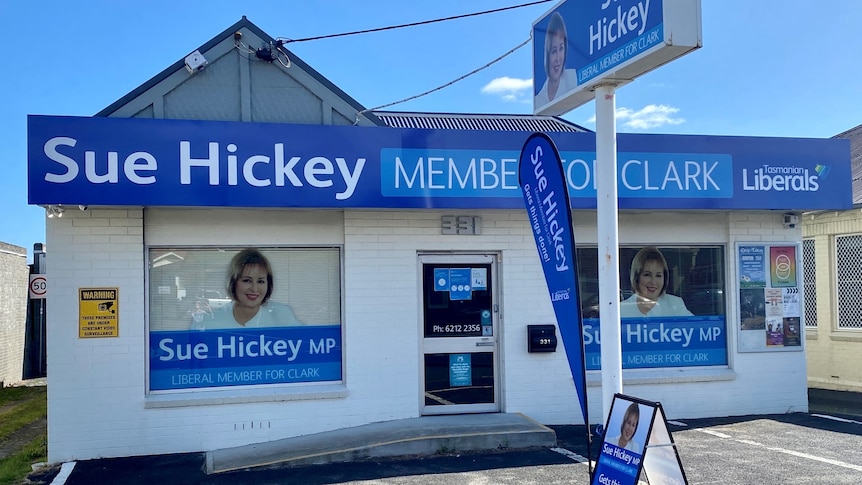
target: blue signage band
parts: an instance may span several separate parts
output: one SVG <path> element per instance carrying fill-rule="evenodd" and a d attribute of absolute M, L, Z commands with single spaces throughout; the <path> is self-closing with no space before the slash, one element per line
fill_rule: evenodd
<path fill-rule="evenodd" d="M 528 133 L 470 130 L 436 130 L 206 121 L 42 116 L 28 116 L 28 203 L 121 206 L 336 208 L 425 208 L 520 209 L 524 206 L 518 182 L 518 160 Z M 618 134 L 619 209 L 730 210 L 839 210 L 852 208 L 849 140 Z M 596 209 L 594 133 L 549 133 L 559 151 L 572 209 Z"/>

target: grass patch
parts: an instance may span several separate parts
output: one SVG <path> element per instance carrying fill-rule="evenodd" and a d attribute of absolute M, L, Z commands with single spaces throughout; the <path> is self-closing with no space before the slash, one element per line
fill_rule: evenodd
<path fill-rule="evenodd" d="M 30 387 L 26 386 L 19 386 L 17 387 L 0 387 L 0 406 L 12 402 L 17 402 L 29 400 L 35 398 L 45 398 L 48 389 L 44 386 L 34 386 Z"/>
<path fill-rule="evenodd" d="M 4 458 L 0 459 L 0 484 L 9 484 L 22 483 L 32 471 L 31 464 L 40 461 L 47 461 L 47 433 L 41 432 L 28 442 L 27 435 L 35 430 L 18 433 L 22 429 L 47 418 L 47 389 L 44 385 L 32 387 L 12 387 L 0 388 L 0 444 L 9 455 Z"/>
<path fill-rule="evenodd" d="M 46 387 L 24 388 L 5 388 L 0 391 L 0 404 L 4 404 L 4 409 L 0 414 L 0 441 L 6 438 L 27 425 L 47 416 L 47 391 Z M 7 398 L 7 393 L 13 395 L 15 399 Z M 27 389 L 23 392 L 19 390 Z"/>
<path fill-rule="evenodd" d="M 0 459 L 0 484 L 10 484 L 23 479 L 32 471 L 31 464 L 34 463 L 47 460 L 47 435 L 43 434 L 26 445 L 19 452 L 2 459 Z"/>

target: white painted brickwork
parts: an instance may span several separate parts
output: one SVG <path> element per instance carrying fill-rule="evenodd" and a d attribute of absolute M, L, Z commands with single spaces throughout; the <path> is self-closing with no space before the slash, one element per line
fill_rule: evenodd
<path fill-rule="evenodd" d="M 199 451 L 228 447 L 419 415 L 421 399 L 418 254 L 428 252 L 473 252 L 502 255 L 499 272 L 502 295 L 500 343 L 502 411 L 521 412 L 545 424 L 573 424 L 581 421 L 562 342 L 554 354 L 527 354 L 526 325 L 555 322 L 526 215 L 520 211 L 475 211 L 482 219 L 481 236 L 441 235 L 439 211 L 330 211 L 116 210 L 92 209 L 87 212 L 68 211 L 64 218 L 48 221 L 49 275 L 49 452 L 51 462 L 102 457 Z M 326 245 L 344 247 L 344 385 L 306 386 L 300 389 L 271 387 L 148 396 L 146 392 L 145 245 L 217 245 L 280 246 Z M 803 411 L 807 409 L 804 352 L 735 354 L 735 336 L 730 338 L 732 370 L 625 372 L 627 393 L 663 402 L 670 418 Z M 733 242 L 800 241 L 800 231 L 783 229 L 779 214 L 742 213 L 727 215 L 723 213 L 624 214 L 620 219 L 621 244 L 727 243 L 728 274 L 734 274 Z M 89 286 L 120 287 L 120 338 L 77 339 L 77 288 Z M 584 211 L 575 215 L 576 236 L 581 244 L 595 244 L 595 214 Z M 601 420 L 600 375 L 592 372 L 589 396 L 592 421 Z M 731 295 L 729 314 L 732 323 L 736 301 Z M 728 292 L 735 293 L 733 282 L 728 282 Z"/>

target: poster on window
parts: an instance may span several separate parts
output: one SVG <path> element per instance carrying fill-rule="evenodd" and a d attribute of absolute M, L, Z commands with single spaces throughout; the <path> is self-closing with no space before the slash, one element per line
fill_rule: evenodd
<path fill-rule="evenodd" d="M 802 292 L 798 276 L 800 265 L 796 255 L 801 254 L 796 245 L 789 245 L 785 243 L 759 243 L 737 245 L 739 293 L 738 331 L 741 352 L 753 352 L 779 350 L 802 350 L 801 325 L 803 311 L 801 297 Z"/>
<path fill-rule="evenodd" d="M 148 256 L 149 391 L 338 381 L 342 379 L 340 256 L 337 248 L 149 248 Z"/>
<path fill-rule="evenodd" d="M 796 246 L 776 246 L 770 248 L 770 276 L 771 286 L 775 288 L 792 288 L 798 286 L 796 276 Z"/>
<path fill-rule="evenodd" d="M 725 251 L 723 247 L 712 245 L 668 245 L 626 246 L 620 248 L 620 301 L 622 365 L 623 369 L 721 366 L 728 365 L 727 342 Z M 595 248 L 579 247 L 577 253 L 586 365 L 587 370 L 599 370 L 601 365 L 600 308 L 598 290 L 598 253 Z"/>

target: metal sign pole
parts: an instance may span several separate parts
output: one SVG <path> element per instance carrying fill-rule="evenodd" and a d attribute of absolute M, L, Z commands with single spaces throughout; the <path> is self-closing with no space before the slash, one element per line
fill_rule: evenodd
<path fill-rule="evenodd" d="M 622 375 L 619 264 L 617 161 L 615 114 L 615 84 L 605 84 L 595 88 L 596 112 L 596 144 L 597 226 L 599 257 L 599 284 L 602 392 L 603 422 L 607 421 L 615 394 L 623 392 Z"/>

